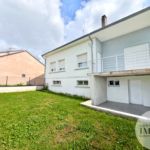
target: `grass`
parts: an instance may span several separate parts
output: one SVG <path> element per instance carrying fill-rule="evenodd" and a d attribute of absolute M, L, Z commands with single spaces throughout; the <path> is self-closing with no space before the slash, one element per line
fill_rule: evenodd
<path fill-rule="evenodd" d="M 47 150 L 53 149 L 84 150 L 92 149 L 107 150 L 123 150 L 134 149 L 140 150 L 144 149 L 139 143 L 136 138 L 135 133 L 135 126 L 136 122 L 132 120 L 128 120 L 103 113 L 98 112 L 79 105 L 84 99 L 77 97 L 66 96 L 63 94 L 59 95 L 54 93 L 38 91 L 33 91 L 31 92 L 5 93 L 0 93 L 0 149 L 38 149 Z"/>

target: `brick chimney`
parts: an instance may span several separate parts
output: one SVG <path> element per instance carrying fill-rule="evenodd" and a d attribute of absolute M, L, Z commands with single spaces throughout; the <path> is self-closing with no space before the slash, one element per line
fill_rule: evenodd
<path fill-rule="evenodd" d="M 107 19 L 106 15 L 103 15 L 102 18 L 102 27 L 108 26 L 107 25 Z"/>

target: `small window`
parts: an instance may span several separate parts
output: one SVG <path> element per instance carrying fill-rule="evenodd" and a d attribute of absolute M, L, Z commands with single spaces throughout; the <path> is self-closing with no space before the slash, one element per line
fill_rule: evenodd
<path fill-rule="evenodd" d="M 114 81 L 109 81 L 109 85 L 112 86 L 114 86 Z"/>
<path fill-rule="evenodd" d="M 61 85 L 61 81 L 53 81 L 53 85 Z"/>
<path fill-rule="evenodd" d="M 88 85 L 88 81 L 77 81 L 77 85 Z"/>
<path fill-rule="evenodd" d="M 22 74 L 22 77 L 26 77 L 26 74 Z"/>
<path fill-rule="evenodd" d="M 56 62 L 52 62 L 54 63 L 51 63 L 51 72 L 55 72 L 56 70 Z"/>
<path fill-rule="evenodd" d="M 60 60 L 59 63 L 59 70 L 62 70 L 60 71 L 65 70 L 65 60 Z"/>
<path fill-rule="evenodd" d="M 87 54 L 83 54 L 76 57 L 78 57 L 78 68 L 82 68 L 87 67 Z"/>
<path fill-rule="evenodd" d="M 114 86 L 112 87 L 119 86 L 120 86 L 120 81 L 119 80 L 113 81 L 115 80 L 111 80 L 109 81 L 108 82 L 108 86 Z"/>
<path fill-rule="evenodd" d="M 119 81 L 115 81 L 115 86 L 119 86 L 120 84 L 120 82 Z"/>

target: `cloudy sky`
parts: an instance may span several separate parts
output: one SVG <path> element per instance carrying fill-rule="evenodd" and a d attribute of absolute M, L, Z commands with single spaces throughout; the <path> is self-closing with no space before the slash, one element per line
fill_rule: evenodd
<path fill-rule="evenodd" d="M 41 55 L 53 49 L 77 38 L 83 36 L 83 29 L 85 34 L 86 34 L 101 27 L 101 16 L 105 14 L 108 18 L 108 24 L 109 24 L 128 15 L 129 15 L 146 7 L 150 6 L 150 0 L 0 0 L 0 51 L 7 51 L 10 47 L 13 48 L 27 50 L 33 55 L 41 61 L 44 62 Z"/>

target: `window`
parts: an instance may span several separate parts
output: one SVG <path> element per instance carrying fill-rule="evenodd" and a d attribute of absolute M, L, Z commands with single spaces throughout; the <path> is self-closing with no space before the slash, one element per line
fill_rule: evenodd
<path fill-rule="evenodd" d="M 120 81 L 119 80 L 113 81 L 115 80 L 112 80 L 108 81 L 108 86 L 120 86 Z"/>
<path fill-rule="evenodd" d="M 81 54 L 83 55 L 79 55 L 78 58 L 78 68 L 82 68 L 87 67 L 87 54 Z"/>
<path fill-rule="evenodd" d="M 53 85 L 61 85 L 61 81 L 53 81 Z"/>
<path fill-rule="evenodd" d="M 55 72 L 56 70 L 56 62 L 52 62 L 54 63 L 51 63 L 51 72 Z"/>
<path fill-rule="evenodd" d="M 81 81 L 77 81 L 77 85 L 88 85 L 88 81 L 83 81 L 79 80 Z"/>
<path fill-rule="evenodd" d="M 65 70 L 65 60 L 60 60 L 59 63 L 59 70 Z"/>
<path fill-rule="evenodd" d="M 114 81 L 109 81 L 109 86 L 114 86 Z"/>
<path fill-rule="evenodd" d="M 22 74 L 22 77 L 26 77 L 26 74 Z"/>
<path fill-rule="evenodd" d="M 120 84 L 120 82 L 119 81 L 115 81 L 115 86 L 119 86 Z"/>

